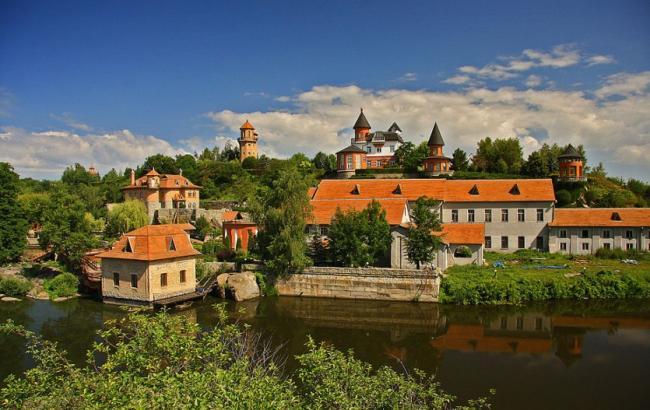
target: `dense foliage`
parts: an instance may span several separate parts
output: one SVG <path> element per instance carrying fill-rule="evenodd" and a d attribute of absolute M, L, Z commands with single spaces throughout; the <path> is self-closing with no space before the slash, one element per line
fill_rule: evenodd
<path fill-rule="evenodd" d="M 122 234 L 149 224 L 149 218 L 146 207 L 142 201 L 136 200 L 129 200 L 122 203 L 114 205 L 108 213 L 106 223 L 106 234 L 113 237 L 118 237 Z"/>
<path fill-rule="evenodd" d="M 11 276 L 6 277 L 0 277 L 0 293 L 5 295 L 14 297 L 19 296 L 23 296 L 31 290 L 32 286 L 31 282 L 25 279 L 19 277 Z"/>
<path fill-rule="evenodd" d="M 416 264 L 417 269 L 420 269 L 421 265 L 431 263 L 435 257 L 435 253 L 442 243 L 439 235 L 434 234 L 442 229 L 436 208 L 438 207 L 439 202 L 433 199 L 425 197 L 421 197 L 416 200 L 412 213 L 412 224 L 408 229 L 406 242 L 407 256 L 410 262 Z"/>
<path fill-rule="evenodd" d="M 68 272 L 64 272 L 57 275 L 53 278 L 49 279 L 44 282 L 44 288 L 52 300 L 59 297 L 65 297 L 74 296 L 77 292 L 79 285 L 79 279 L 73 274 Z"/>
<path fill-rule="evenodd" d="M 0 404 L 3 408 L 58 409 L 103 409 L 126 408 L 179 409 L 188 408 L 296 408 L 319 409 L 346 408 L 367 409 L 386 408 L 422 408 L 439 409 L 452 407 L 454 398 L 440 389 L 434 379 L 418 371 L 404 375 L 386 367 L 375 370 L 369 365 L 326 345 L 309 341 L 306 353 L 297 357 L 299 365 L 296 375 L 281 374 L 277 349 L 248 328 L 228 322 L 223 309 L 218 307 L 219 324 L 207 331 L 184 315 L 131 313 L 124 319 L 107 322 L 104 329 L 98 332 L 98 341 L 88 353 L 86 365 L 78 366 L 69 361 L 58 346 L 9 321 L 0 326 L 0 333 L 22 335 L 27 339 L 28 351 L 34 358 L 35 366 L 21 377 L 9 376 L 0 392 Z M 483 399 L 469 402 L 467 407 L 487 407 L 488 403 Z"/>
<path fill-rule="evenodd" d="M 328 231 L 328 248 L 331 260 L 336 264 L 353 267 L 372 265 L 377 267 L 385 258 L 391 243 L 390 227 L 386 219 L 386 212 L 377 201 L 372 201 L 366 208 L 359 212 L 352 210 L 344 212 L 337 210 Z"/>
<path fill-rule="evenodd" d="M 18 183 L 19 177 L 8 163 L 1 162 L 0 165 L 0 265 L 12 261 L 17 260 L 20 256 L 26 245 L 26 235 L 28 227 L 26 219 L 17 198 L 18 192 Z"/>

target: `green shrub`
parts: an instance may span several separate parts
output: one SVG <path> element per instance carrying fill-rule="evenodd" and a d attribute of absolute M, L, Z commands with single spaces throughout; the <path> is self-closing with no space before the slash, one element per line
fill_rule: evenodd
<path fill-rule="evenodd" d="M 73 274 L 68 272 L 64 272 L 51 279 L 44 282 L 44 288 L 52 300 L 58 297 L 67 297 L 75 295 L 77 292 L 79 284 L 78 278 Z"/>
<path fill-rule="evenodd" d="M 607 259 L 628 259 L 645 260 L 650 258 L 650 254 L 648 252 L 640 251 L 636 249 L 626 250 L 619 248 L 611 249 L 601 248 L 596 251 L 595 256 L 600 258 Z"/>
<path fill-rule="evenodd" d="M 0 293 L 13 297 L 26 295 L 32 287 L 31 281 L 16 277 L 6 277 L 0 279 Z"/>

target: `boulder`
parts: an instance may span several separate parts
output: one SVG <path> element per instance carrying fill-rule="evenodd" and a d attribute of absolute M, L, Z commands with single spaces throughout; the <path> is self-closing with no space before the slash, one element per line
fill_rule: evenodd
<path fill-rule="evenodd" d="M 230 275 L 227 280 L 226 286 L 235 301 L 242 301 L 256 298 L 260 296 L 260 290 L 256 281 L 255 273 L 249 272 L 242 272 Z"/>
<path fill-rule="evenodd" d="M 221 298 L 225 298 L 226 296 L 226 285 L 228 278 L 231 275 L 228 273 L 222 273 L 217 276 L 216 281 L 216 289 L 217 295 Z"/>
<path fill-rule="evenodd" d="M 1 300 L 5 302 L 17 302 L 21 301 L 21 299 L 9 296 L 5 296 L 0 299 Z"/>

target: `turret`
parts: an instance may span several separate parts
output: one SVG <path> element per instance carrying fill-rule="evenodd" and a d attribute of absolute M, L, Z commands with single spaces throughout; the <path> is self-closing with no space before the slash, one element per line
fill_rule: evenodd
<path fill-rule="evenodd" d="M 436 122 L 434 126 L 427 144 L 429 148 L 429 155 L 423 162 L 425 174 L 428 176 L 436 176 L 442 174 L 452 174 L 451 167 L 451 158 L 445 157 L 443 154 L 444 141 Z"/>
<path fill-rule="evenodd" d="M 359 116 L 353 127 L 355 132 L 355 142 L 365 142 L 367 134 L 370 132 L 371 127 L 368 121 L 363 112 L 363 108 L 361 108 Z"/>
<path fill-rule="evenodd" d="M 245 161 L 243 160 L 249 157 L 257 158 L 257 145 L 258 135 L 253 126 L 247 119 L 244 124 L 240 128 L 240 137 L 238 140 L 240 151 L 240 161 Z"/>
<path fill-rule="evenodd" d="M 569 144 L 563 153 L 558 156 L 559 168 L 559 176 L 560 180 L 569 181 L 583 181 L 587 178 L 583 174 L 583 158 L 579 152 L 575 148 L 572 144 Z"/>

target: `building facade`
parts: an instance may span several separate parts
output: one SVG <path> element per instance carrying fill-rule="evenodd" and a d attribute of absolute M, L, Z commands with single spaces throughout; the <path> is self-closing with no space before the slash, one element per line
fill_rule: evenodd
<path fill-rule="evenodd" d="M 228 211 L 223 214 L 222 231 L 222 239 L 224 244 L 232 250 L 236 250 L 238 242 L 244 252 L 247 252 L 250 240 L 257 235 L 258 230 L 257 225 L 244 214 L 238 211 Z"/>
<path fill-rule="evenodd" d="M 163 299 L 196 292 L 196 256 L 200 253 L 192 247 L 189 236 L 183 225 L 149 225 L 124 234 L 110 249 L 95 256 L 101 260 L 101 292 L 103 300 L 108 303 L 141 304 L 150 304 Z"/>
<path fill-rule="evenodd" d="M 244 124 L 240 128 L 240 138 L 238 139 L 240 154 L 240 161 L 243 162 L 247 158 L 258 158 L 257 148 L 258 134 L 253 126 L 247 119 Z"/>
<path fill-rule="evenodd" d="M 132 169 L 130 184 L 122 189 L 124 194 L 125 200 L 138 200 L 144 202 L 148 212 L 151 219 L 157 209 L 177 209 L 181 208 L 192 209 L 199 209 L 200 197 L 199 191 L 201 187 L 194 184 L 186 178 L 182 176 L 182 170 L 180 175 L 170 174 L 160 174 L 153 169 L 145 175 L 137 179 L 135 177 L 135 173 Z"/>
<path fill-rule="evenodd" d="M 650 251 L 650 208 L 593 208 L 591 209 L 556 209 L 554 218 L 549 225 L 549 251 L 581 255 L 595 254 L 598 249 L 616 249 Z"/>

